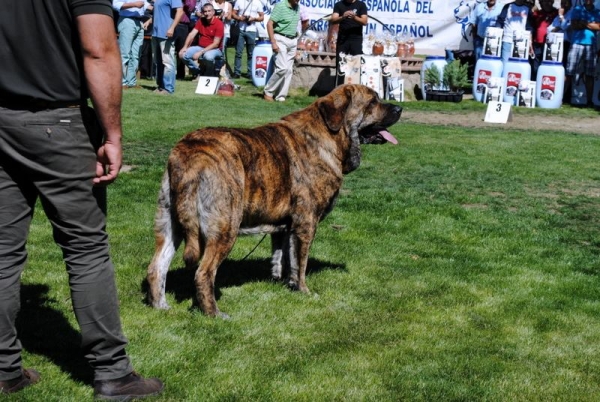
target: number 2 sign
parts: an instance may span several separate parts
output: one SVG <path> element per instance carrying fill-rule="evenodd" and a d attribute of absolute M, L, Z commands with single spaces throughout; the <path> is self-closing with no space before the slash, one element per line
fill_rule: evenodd
<path fill-rule="evenodd" d="M 216 91 L 218 82 L 218 77 L 198 76 L 198 84 L 195 93 L 197 94 L 210 95 L 214 95 Z"/>

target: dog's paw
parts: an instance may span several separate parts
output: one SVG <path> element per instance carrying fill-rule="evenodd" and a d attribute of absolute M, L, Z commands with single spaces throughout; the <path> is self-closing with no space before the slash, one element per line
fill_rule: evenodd
<path fill-rule="evenodd" d="M 227 314 L 219 311 L 216 316 L 217 317 L 224 320 L 229 320 L 232 318 Z"/>
<path fill-rule="evenodd" d="M 152 302 L 151 305 L 154 308 L 162 310 L 168 310 L 171 308 L 165 300 L 161 300 L 157 302 Z"/>

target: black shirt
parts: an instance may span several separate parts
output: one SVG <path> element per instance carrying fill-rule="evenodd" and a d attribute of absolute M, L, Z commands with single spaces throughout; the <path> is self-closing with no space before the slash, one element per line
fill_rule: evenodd
<path fill-rule="evenodd" d="M 339 23 L 338 40 L 353 38 L 362 38 L 363 25 L 349 18 L 345 18 Z M 355 2 L 340 1 L 334 4 L 333 12 L 339 14 L 341 17 L 347 10 L 353 10 L 357 16 L 367 15 L 367 8 L 365 3 L 359 0 L 353 1 Z"/>
<path fill-rule="evenodd" d="M 86 14 L 98 14 L 113 15 L 110 0 L 11 0 L 4 4 L 0 16 L 0 58 L 2 66 L 0 73 L 0 99 L 5 100 L 32 98 L 52 102 L 68 102 L 87 98 L 82 67 L 82 58 L 79 39 L 75 22 L 75 17 Z"/>

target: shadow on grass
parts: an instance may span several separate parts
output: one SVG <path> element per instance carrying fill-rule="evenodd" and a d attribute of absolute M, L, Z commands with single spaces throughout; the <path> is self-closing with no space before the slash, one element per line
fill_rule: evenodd
<path fill-rule="evenodd" d="M 222 263 L 218 270 L 215 285 L 215 296 L 218 301 L 221 295 L 220 289 L 229 287 L 240 286 L 246 283 L 272 281 L 271 274 L 271 259 L 249 259 L 239 261 L 231 260 L 227 260 Z M 195 296 L 195 287 L 194 282 L 195 270 L 188 269 L 184 267 L 170 270 L 167 275 L 166 288 L 166 293 L 172 293 L 178 303 L 191 299 L 194 307 L 198 308 Z M 346 270 L 346 265 L 320 261 L 315 259 L 309 258 L 307 269 L 307 275 L 327 269 L 332 270 Z M 142 289 L 146 294 L 149 288 L 145 279 L 142 283 Z"/>
<path fill-rule="evenodd" d="M 77 381 L 90 385 L 93 383 L 93 372 L 83 357 L 80 346 L 81 342 L 80 333 L 72 326 L 64 315 L 58 310 L 48 306 L 53 300 L 48 297 L 49 286 L 40 284 L 23 284 L 21 288 L 21 309 L 16 321 L 16 326 L 23 348 L 31 353 L 38 354 L 46 357 Z"/>

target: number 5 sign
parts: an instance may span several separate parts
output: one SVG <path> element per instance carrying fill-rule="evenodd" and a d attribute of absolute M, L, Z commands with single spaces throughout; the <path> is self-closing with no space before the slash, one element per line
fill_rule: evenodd
<path fill-rule="evenodd" d="M 198 76 L 198 84 L 195 93 L 197 94 L 210 95 L 214 95 L 216 91 L 218 82 L 218 77 Z"/>
<path fill-rule="evenodd" d="M 485 116 L 484 121 L 490 123 L 506 123 L 511 120 L 512 122 L 511 103 L 505 102 L 489 102 L 488 105 Z"/>

